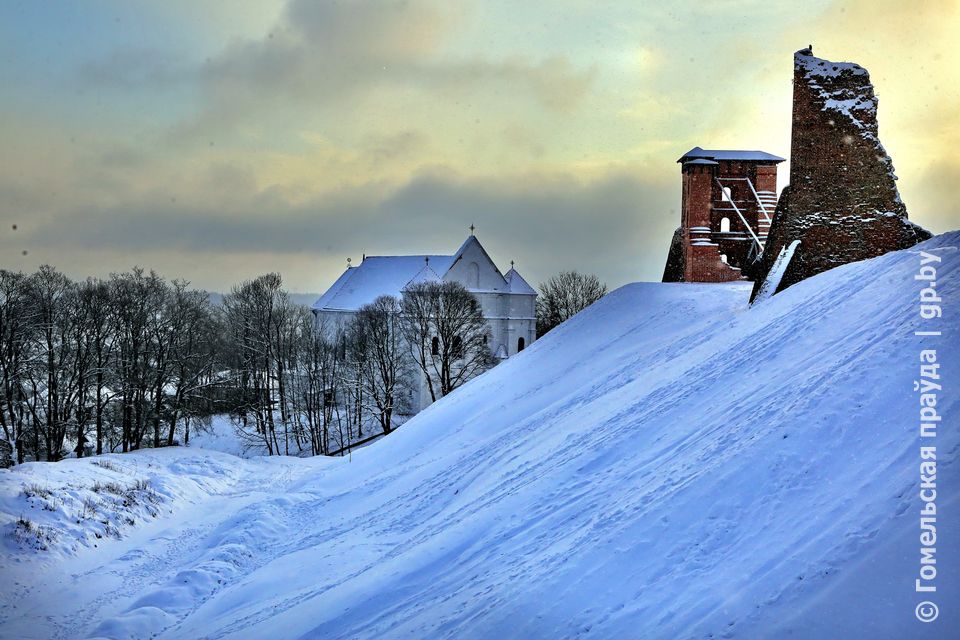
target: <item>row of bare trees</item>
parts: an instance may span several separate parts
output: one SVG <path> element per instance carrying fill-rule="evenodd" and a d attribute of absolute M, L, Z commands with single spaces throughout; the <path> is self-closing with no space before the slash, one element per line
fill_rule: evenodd
<path fill-rule="evenodd" d="M 389 434 L 399 416 L 416 411 L 422 386 L 432 401 L 448 394 L 493 364 L 486 325 L 477 299 L 457 283 L 423 283 L 411 287 L 400 299 L 385 296 L 341 319 L 316 318 L 305 308 L 292 302 L 278 274 L 268 274 L 234 287 L 219 306 L 211 303 L 208 294 L 140 269 L 77 283 L 46 265 L 33 274 L 0 271 L 0 427 L 17 460 L 59 460 L 73 452 L 78 456 L 175 444 L 215 414 L 230 414 L 240 435 L 270 454 L 329 454 L 365 436 L 365 428 Z"/>
<path fill-rule="evenodd" d="M 188 290 L 185 282 L 167 282 L 155 274 L 137 269 L 105 280 L 91 279 L 77 283 L 46 265 L 31 275 L 0 270 L 0 422 L 5 440 L 13 446 L 18 463 L 27 457 L 56 461 L 68 454 L 67 442 L 78 455 L 173 443 L 180 419 L 202 411 L 200 391 L 211 384 L 216 351 L 212 309 L 205 293 Z"/>

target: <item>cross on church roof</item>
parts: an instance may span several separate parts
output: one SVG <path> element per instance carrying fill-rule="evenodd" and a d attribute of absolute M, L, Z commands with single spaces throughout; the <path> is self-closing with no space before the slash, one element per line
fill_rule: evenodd
<path fill-rule="evenodd" d="M 471 235 L 472 236 L 474 235 L 475 227 L 472 223 L 470 227 Z"/>

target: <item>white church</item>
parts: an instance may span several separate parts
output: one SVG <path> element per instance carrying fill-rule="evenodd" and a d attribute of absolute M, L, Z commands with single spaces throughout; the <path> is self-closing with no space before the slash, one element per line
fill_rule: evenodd
<path fill-rule="evenodd" d="M 384 295 L 400 298 L 407 285 L 425 281 L 455 281 L 460 283 L 478 299 L 489 328 L 491 350 L 498 359 L 503 360 L 521 351 L 536 339 L 536 320 L 535 305 L 537 293 L 513 267 L 503 274 L 472 232 L 457 251 L 450 255 L 365 256 L 359 265 L 350 266 L 312 306 L 313 315 L 330 326 L 337 326 L 348 321 L 363 306 Z M 422 409 L 430 403 L 430 397 L 421 383 L 420 399 L 413 398 L 416 409 Z"/>

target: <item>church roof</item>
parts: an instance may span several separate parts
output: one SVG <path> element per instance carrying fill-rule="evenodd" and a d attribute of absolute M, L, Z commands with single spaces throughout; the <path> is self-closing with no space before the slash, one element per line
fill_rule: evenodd
<path fill-rule="evenodd" d="M 537 295 L 537 293 L 514 268 L 511 268 L 504 277 L 507 283 L 507 292 L 511 293 L 527 295 Z"/>
<path fill-rule="evenodd" d="M 355 311 L 372 302 L 378 297 L 388 295 L 399 298 L 406 287 L 416 282 L 441 281 L 454 265 L 460 260 L 467 248 L 475 244 L 489 260 L 488 255 L 475 236 L 471 234 L 454 255 L 370 256 L 366 256 L 360 265 L 349 267 L 311 307 L 315 310 L 340 311 Z M 498 292 L 533 295 L 537 293 L 512 268 L 507 277 L 503 275 L 507 288 Z M 491 259 L 490 264 L 500 273 Z M 469 289 L 476 293 L 482 290 Z"/>
<path fill-rule="evenodd" d="M 500 272 L 496 265 L 484 248 L 475 235 L 471 234 L 464 242 L 452 257 L 451 262 L 448 268 L 452 268 L 462 257 L 465 252 L 471 245 L 475 245 L 482 253 L 500 276 L 505 277 Z"/>
<path fill-rule="evenodd" d="M 433 255 L 415 255 L 413 256 L 368 256 L 357 266 L 349 267 L 327 291 L 312 305 L 312 309 L 355 311 L 382 295 L 401 296 L 403 288 L 424 270 L 426 258 L 429 258 L 431 271 L 445 273 L 451 264 L 453 256 Z"/>
<path fill-rule="evenodd" d="M 750 161 L 755 161 L 771 163 L 777 163 L 785 161 L 786 159 L 763 151 L 755 150 L 708 150 L 698 147 L 694 147 L 680 158 L 677 162 L 682 163 L 700 159 L 719 161 L 731 160 Z"/>
<path fill-rule="evenodd" d="M 405 290 L 416 284 L 427 282 L 441 282 L 442 278 L 431 267 L 428 259 L 424 259 L 424 265 L 417 274 L 406 283 L 401 291 Z"/>

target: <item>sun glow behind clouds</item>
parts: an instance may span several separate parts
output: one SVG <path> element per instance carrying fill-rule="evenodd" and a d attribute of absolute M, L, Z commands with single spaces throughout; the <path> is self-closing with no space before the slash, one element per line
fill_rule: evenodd
<path fill-rule="evenodd" d="M 951 152 L 960 142 L 960 56 L 952 39 L 960 25 L 956 3 L 792 3 L 741 2 L 714 7 L 690 1 L 663 6 L 633 2 L 466 3 L 394 2 L 177 2 L 162 3 L 67 2 L 40 11 L 34 3 L 8 3 L 0 7 L 0 81 L 11 88 L 0 105 L 0 224 L 0 267 L 30 269 L 46 261 L 74 275 L 103 274 L 138 263 L 216 290 L 268 269 L 282 272 L 293 289 L 320 291 L 336 277 L 347 255 L 454 250 L 472 222 L 498 261 L 516 260 L 533 283 L 564 267 L 595 272 L 612 284 L 658 277 L 678 214 L 679 180 L 675 159 L 690 146 L 759 148 L 788 155 L 792 52 L 812 41 L 818 54 L 866 65 L 880 95 L 880 134 L 897 167 L 902 194 L 914 220 L 938 232 L 959 226 L 953 193 L 960 165 Z"/>

